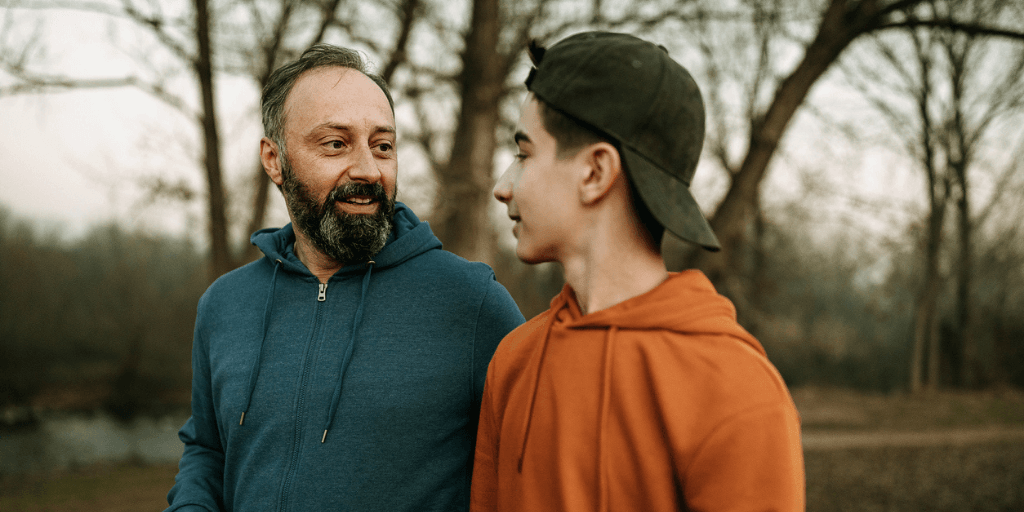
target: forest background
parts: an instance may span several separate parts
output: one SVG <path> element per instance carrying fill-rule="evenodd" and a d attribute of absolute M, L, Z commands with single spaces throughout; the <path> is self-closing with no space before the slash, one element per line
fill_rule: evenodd
<path fill-rule="evenodd" d="M 549 44 L 571 33 L 594 28 L 629 32 L 661 44 L 692 72 L 704 93 L 709 130 L 694 188 L 724 246 L 720 253 L 698 253 L 678 240 L 666 239 L 664 251 L 671 269 L 701 268 L 737 306 L 741 323 L 758 337 L 790 386 L 816 385 L 917 394 L 944 388 L 981 389 L 1024 386 L 1024 33 L 1024 4 L 1008 0 L 728 0 L 459 0 L 1 0 L 0 5 L 0 120 L 5 105 L 102 90 L 147 102 L 158 114 L 137 129 L 138 140 L 110 141 L 110 165 L 67 170 L 87 174 L 133 200 L 113 220 L 74 234 L 0 206 L 0 409 L 11 423 L 44 409 L 103 409 L 124 418 L 188 404 L 192 329 L 197 299 L 213 278 L 258 256 L 247 237 L 255 229 L 287 223 L 284 205 L 257 162 L 259 91 L 272 70 L 321 40 L 363 51 L 393 88 L 399 130 L 399 199 L 411 205 L 453 253 L 491 264 L 527 317 L 542 311 L 563 282 L 555 265 L 525 266 L 515 259 L 506 218 L 490 194 L 496 174 L 511 161 L 511 136 L 528 66 L 523 49 L 531 38 Z M 88 73 L 62 59 L 76 44 L 53 33 L 54 19 L 70 16 L 105 28 L 107 46 L 121 56 L 113 74 Z M 6 180 L 21 170 L 0 168 Z"/>

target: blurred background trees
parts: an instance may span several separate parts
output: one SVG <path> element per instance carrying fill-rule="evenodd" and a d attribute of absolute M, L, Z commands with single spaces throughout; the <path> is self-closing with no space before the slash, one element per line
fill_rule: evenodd
<path fill-rule="evenodd" d="M 571 33 L 596 28 L 630 32 L 660 43 L 693 72 L 705 95 L 709 129 L 695 189 L 724 247 L 720 253 L 703 253 L 669 237 L 664 248 L 670 268 L 699 267 L 737 304 L 741 322 L 761 339 L 788 381 L 918 391 L 944 386 L 1024 385 L 1024 237 L 1020 230 L 1024 177 L 1020 165 L 1024 130 L 1024 6 L 1010 0 L 739 0 L 723 1 L 503 0 L 189 0 L 5 0 L 0 9 L 0 99 L 94 88 L 131 88 L 175 112 L 183 141 L 156 149 L 186 155 L 186 168 L 136 169 L 129 184 L 151 200 L 203 206 L 203 232 L 171 237 L 114 225 L 98 227 L 77 241 L 48 236 L 7 212 L 0 216 L 0 338 L 6 402 L 24 402 L 39 394 L 72 361 L 111 381 L 177 386 L 186 381 L 194 302 L 210 279 L 259 256 L 248 242 L 249 233 L 287 217 L 257 159 L 259 93 L 272 70 L 321 40 L 365 51 L 395 95 L 402 164 L 399 198 L 413 206 L 453 253 L 492 264 L 527 316 L 540 312 L 562 284 L 558 268 L 528 267 L 515 260 L 501 210 L 489 195 L 495 175 L 510 161 L 508 149 L 528 66 L 523 50 L 531 38 L 547 44 Z M 46 31 L 50 17 L 70 13 L 107 26 L 109 46 L 126 57 L 118 73 L 79 76 L 49 62 L 66 42 Z"/>

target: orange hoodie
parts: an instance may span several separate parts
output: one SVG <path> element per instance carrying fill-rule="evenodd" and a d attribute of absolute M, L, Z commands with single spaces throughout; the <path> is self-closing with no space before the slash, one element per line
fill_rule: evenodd
<path fill-rule="evenodd" d="M 490 364 L 483 397 L 473 475 L 471 511 L 795 511 L 804 509 L 804 474 L 798 415 L 785 385 L 758 342 L 737 323 L 734 308 L 699 271 L 677 273 L 651 291 L 604 310 L 583 316 L 568 285 L 552 300 L 550 309 L 517 328 L 502 341 Z"/>

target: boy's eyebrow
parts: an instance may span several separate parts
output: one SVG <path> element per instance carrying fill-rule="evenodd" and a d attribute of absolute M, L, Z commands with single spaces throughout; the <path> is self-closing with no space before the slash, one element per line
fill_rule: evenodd
<path fill-rule="evenodd" d="M 516 131 L 514 135 L 514 141 L 518 144 L 522 142 L 531 142 L 530 138 L 524 132 L 520 131 Z"/>

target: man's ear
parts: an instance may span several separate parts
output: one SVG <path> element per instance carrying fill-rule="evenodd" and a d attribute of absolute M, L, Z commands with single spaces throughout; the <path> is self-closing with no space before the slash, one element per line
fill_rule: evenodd
<path fill-rule="evenodd" d="M 586 173 L 579 187 L 579 196 L 582 203 L 586 205 L 594 204 L 607 196 L 619 179 L 623 172 L 620 153 L 612 144 L 605 142 L 599 142 L 588 146 L 581 151 L 579 157 L 583 158 Z"/>
<path fill-rule="evenodd" d="M 260 156 L 261 162 L 265 171 L 273 182 L 279 187 L 283 185 L 283 180 L 279 150 L 277 144 L 267 137 L 263 137 L 260 142 Z"/>

